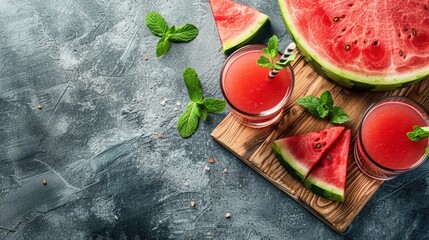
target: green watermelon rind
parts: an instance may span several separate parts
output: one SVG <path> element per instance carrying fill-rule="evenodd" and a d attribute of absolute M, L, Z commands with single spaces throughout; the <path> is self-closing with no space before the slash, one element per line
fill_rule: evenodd
<path fill-rule="evenodd" d="M 327 199 L 334 200 L 332 201 L 344 202 L 344 192 L 340 189 L 337 187 L 327 183 L 326 182 L 316 178 L 307 177 L 304 182 L 304 186 L 310 190 L 314 193 Z"/>
<path fill-rule="evenodd" d="M 285 2 L 284 0 L 278 0 L 283 19 L 290 34 L 304 58 L 316 71 L 320 73 L 325 77 L 346 88 L 352 88 L 360 90 L 383 91 L 388 91 L 403 87 L 409 86 L 409 85 L 429 77 L 429 68 L 425 71 L 423 68 L 421 71 L 406 75 L 386 77 L 382 76 L 369 76 L 355 73 L 341 69 L 319 58 L 317 55 L 310 51 L 311 47 L 306 41 L 302 41 L 299 33 L 289 22 Z"/>
<path fill-rule="evenodd" d="M 249 27 L 238 35 L 232 39 L 224 42 L 223 45 L 223 49 L 224 53 L 230 53 L 233 51 L 246 44 L 251 40 L 262 30 L 265 25 L 269 20 L 269 16 L 263 13 L 259 12 L 258 15 L 257 21 L 256 21 Z"/>
<path fill-rule="evenodd" d="M 291 153 L 284 148 L 280 147 L 278 143 L 274 142 L 272 146 L 273 151 L 277 158 L 287 170 L 289 174 L 299 181 L 302 182 L 306 176 L 309 171 L 309 170 L 300 165 L 297 160 L 293 158 Z"/>

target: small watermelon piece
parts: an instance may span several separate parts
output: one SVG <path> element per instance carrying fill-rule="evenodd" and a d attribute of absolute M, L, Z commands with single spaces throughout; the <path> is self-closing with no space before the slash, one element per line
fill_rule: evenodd
<path fill-rule="evenodd" d="M 344 127 L 338 126 L 316 132 L 312 132 L 300 135 L 288 137 L 286 138 L 275 140 L 272 146 L 274 153 L 290 174 L 298 180 L 304 181 L 308 174 L 321 159 L 322 157 L 344 130 Z"/>
<path fill-rule="evenodd" d="M 341 85 L 351 88 L 376 91 L 389 90 L 406 86 L 429 76 L 429 0 L 417 0 L 405 1 L 395 0 L 387 1 L 309 0 L 278 0 L 282 15 L 288 30 L 306 60 L 320 73 Z"/>
<path fill-rule="evenodd" d="M 211 7 L 218 33 L 225 53 L 228 53 L 250 41 L 262 28 L 268 21 L 269 17 L 257 10 L 236 2 L 229 0 L 210 0 Z"/>
<path fill-rule="evenodd" d="M 344 201 L 344 196 L 345 190 L 347 169 L 349 152 L 351 134 L 351 130 L 347 128 L 340 136 L 329 150 L 325 154 L 320 162 L 310 173 L 304 181 L 305 188 L 306 187 L 318 195 L 331 200 L 342 202 Z"/>

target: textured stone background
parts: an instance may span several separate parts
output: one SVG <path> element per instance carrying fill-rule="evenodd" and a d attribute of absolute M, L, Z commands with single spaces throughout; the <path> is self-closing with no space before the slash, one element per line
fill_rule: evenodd
<path fill-rule="evenodd" d="M 182 79 L 182 71 L 188 66 L 194 67 L 200 76 L 206 97 L 222 97 L 218 85 L 218 75 L 226 56 L 222 53 L 208 0 L 161 0 L 157 1 L 105 0 L 0 0 L 0 239 L 290 239 L 429 239 L 429 164 L 383 185 L 343 235 L 339 235 L 212 140 L 209 134 L 230 110 L 211 116 L 199 126 L 198 132 L 189 139 L 182 139 L 176 129 L 176 119 L 189 99 Z M 148 11 L 159 11 L 170 24 L 194 23 L 200 30 L 198 37 L 190 43 L 174 45 L 167 55 L 158 59 L 154 56 L 157 39 L 145 26 L 144 19 Z M 254 42 L 265 42 L 273 32 L 280 37 L 282 48 L 290 42 L 276 1 L 256 0 L 241 1 L 270 15 L 271 23 Z M 210 172 L 203 171 L 211 155 L 217 159 Z M 189 207 L 192 198 L 196 201 L 195 210 Z M 223 218 L 226 212 L 233 214 L 230 219 Z M 43 186 L 41 180 L 47 178 L 48 184 Z M 41 110 L 37 109 L 38 104 L 45 107 Z M 230 171 L 226 174 L 222 173 L 224 168 Z M 162 139 L 157 138 L 158 133 L 163 135 Z M 165 106 L 160 104 L 167 99 Z"/>

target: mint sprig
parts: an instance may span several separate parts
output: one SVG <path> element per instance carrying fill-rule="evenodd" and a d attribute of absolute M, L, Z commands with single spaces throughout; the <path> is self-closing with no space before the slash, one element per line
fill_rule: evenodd
<path fill-rule="evenodd" d="M 416 142 L 421 140 L 427 137 L 429 137 L 429 127 L 427 127 L 413 126 L 413 131 L 407 133 L 407 137 L 412 141 Z M 424 156 L 425 154 L 425 156 L 429 155 L 429 145 L 425 150 Z"/>
<path fill-rule="evenodd" d="M 214 98 L 203 98 L 203 90 L 198 76 L 196 72 L 193 68 L 189 67 L 184 70 L 183 76 L 190 100 L 184 112 L 179 116 L 177 125 L 179 132 L 182 137 L 187 138 L 194 134 L 197 129 L 199 122 L 200 117 L 204 122 L 207 118 L 209 113 L 216 113 L 221 112 L 225 109 L 226 103 L 225 101 L 220 99 Z"/>
<path fill-rule="evenodd" d="M 331 93 L 328 91 L 326 91 L 321 94 L 320 98 L 313 96 L 307 96 L 300 98 L 296 102 L 305 108 L 313 115 L 319 118 L 324 119 L 328 117 L 332 123 L 337 124 L 342 124 L 350 120 L 350 118 L 344 110 L 340 107 L 334 106 L 334 102 Z"/>
<path fill-rule="evenodd" d="M 278 50 L 278 45 L 279 41 L 276 35 L 273 35 L 269 40 L 267 44 L 267 48 L 264 48 L 262 51 L 263 55 L 260 56 L 257 61 L 257 65 L 268 68 L 271 70 L 276 69 L 276 70 L 280 70 L 284 68 L 289 65 L 289 64 L 295 60 L 296 55 L 293 53 L 289 56 L 286 62 L 280 63 L 279 61 L 275 61 L 276 56 L 277 58 Z"/>
<path fill-rule="evenodd" d="M 198 35 L 198 31 L 197 27 L 191 24 L 185 24 L 179 27 L 173 26 L 169 27 L 166 21 L 159 13 L 153 12 L 149 12 L 146 17 L 146 24 L 152 33 L 160 38 L 157 45 L 156 52 L 156 56 L 160 57 L 166 54 L 172 46 L 172 42 L 187 42 L 191 41 Z"/>

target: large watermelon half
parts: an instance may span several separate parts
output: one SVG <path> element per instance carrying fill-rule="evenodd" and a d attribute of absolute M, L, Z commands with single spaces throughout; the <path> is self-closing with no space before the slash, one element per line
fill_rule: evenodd
<path fill-rule="evenodd" d="M 280 139 L 274 141 L 272 147 L 275 154 L 291 175 L 300 181 L 304 181 L 308 174 L 321 159 L 329 148 L 330 148 L 343 131 L 344 127 L 340 126 L 338 127 L 334 127 L 316 132 L 312 132 Z"/>
<path fill-rule="evenodd" d="M 347 169 L 349 152 L 351 134 L 351 130 L 347 128 L 340 136 L 333 145 L 326 153 L 319 162 L 309 174 L 304 181 L 304 185 L 313 192 L 323 197 L 336 201 L 342 202 L 344 201 Z"/>
<path fill-rule="evenodd" d="M 213 15 L 224 52 L 229 53 L 239 47 L 242 46 L 251 40 L 263 27 L 268 21 L 269 17 L 257 10 L 236 2 L 229 0 L 210 0 L 211 7 Z"/>
<path fill-rule="evenodd" d="M 360 1 L 344 0 L 278 0 L 285 23 L 302 54 L 311 65 L 322 74 L 343 86 L 377 91 L 382 90 L 389 90 L 405 86 L 429 76 L 429 0 L 412 0 L 408 1 L 394 0 L 387 1 L 371 0 Z"/>

